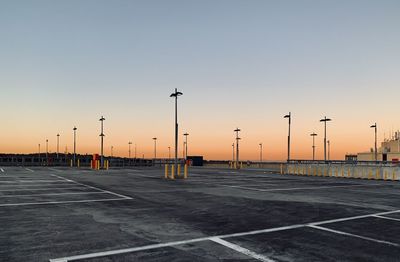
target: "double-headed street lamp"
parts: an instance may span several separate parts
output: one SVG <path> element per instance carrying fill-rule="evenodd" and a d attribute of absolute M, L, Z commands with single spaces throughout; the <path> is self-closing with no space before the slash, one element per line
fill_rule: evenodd
<path fill-rule="evenodd" d="M 287 161 L 291 160 L 290 159 L 290 143 L 291 127 L 291 112 L 288 113 L 290 114 L 285 115 L 284 118 L 288 118 L 288 144 L 287 148 L 288 146 L 287 153 Z"/>
<path fill-rule="evenodd" d="M 324 122 L 324 161 L 328 160 L 327 159 L 327 153 L 326 155 L 327 151 L 326 149 L 327 143 L 327 136 L 326 138 L 327 134 L 326 135 L 327 131 L 327 122 L 332 121 L 331 119 L 330 119 L 325 116 L 324 119 L 321 119 L 320 122 Z"/>
<path fill-rule="evenodd" d="M 187 159 L 188 153 L 188 139 L 187 141 L 188 137 L 189 134 L 187 132 L 184 134 L 185 138 L 185 159 Z"/>
<path fill-rule="evenodd" d="M 375 153 L 375 161 L 378 161 L 377 148 L 377 125 L 375 122 L 375 124 L 370 126 L 370 128 L 374 128 L 375 134 L 375 149 L 374 147 L 375 151 L 374 149 Z"/>
<path fill-rule="evenodd" d="M 315 136 L 317 136 L 317 134 L 316 133 L 313 133 L 309 135 L 312 136 L 313 140 L 313 144 L 312 147 L 313 155 L 312 153 L 313 156 L 312 158 L 314 162 L 315 160 Z"/>
<path fill-rule="evenodd" d="M 74 166 L 76 166 L 76 132 L 77 128 L 75 127 L 73 128 L 74 134 L 74 147 L 73 162 Z"/>
<path fill-rule="evenodd" d="M 175 159 L 174 161 L 176 174 L 177 174 L 178 167 L 177 169 L 178 160 L 178 102 L 178 97 L 182 95 L 183 95 L 183 93 L 177 91 L 177 88 L 175 88 L 175 92 L 169 96 L 175 98 Z"/>
<path fill-rule="evenodd" d="M 102 170 L 104 167 L 104 156 L 103 151 L 104 139 L 104 135 L 105 137 L 103 130 L 103 123 L 105 119 L 103 116 L 98 120 L 101 121 L 101 135 L 100 133 L 101 141 L 101 158 L 100 163 Z"/>
<path fill-rule="evenodd" d="M 236 132 L 236 168 L 239 169 L 239 142 L 240 138 L 239 137 L 239 132 L 242 131 L 238 128 L 233 131 Z"/>

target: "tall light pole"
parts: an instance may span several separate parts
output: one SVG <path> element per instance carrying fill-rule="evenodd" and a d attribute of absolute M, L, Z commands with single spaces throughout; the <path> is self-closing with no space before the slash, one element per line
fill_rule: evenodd
<path fill-rule="evenodd" d="M 129 160 L 131 157 L 131 148 L 132 142 L 128 142 L 129 150 L 128 149 Z"/>
<path fill-rule="evenodd" d="M 41 155 L 40 144 L 39 142 L 38 147 L 39 160 L 40 166 L 41 164 Z"/>
<path fill-rule="evenodd" d="M 290 145 L 291 129 L 291 112 L 288 113 L 290 114 L 285 115 L 284 118 L 288 118 L 288 143 L 287 148 L 288 146 L 287 153 L 287 161 L 291 160 L 290 159 Z"/>
<path fill-rule="evenodd" d="M 233 142 L 232 145 L 232 166 L 235 161 L 235 152 L 234 154 L 235 147 Z"/>
<path fill-rule="evenodd" d="M 328 161 L 330 161 L 330 140 L 327 140 L 328 152 Z"/>
<path fill-rule="evenodd" d="M 238 128 L 233 131 L 236 132 L 236 168 L 239 169 L 239 142 L 240 138 L 239 137 L 239 132 L 242 131 Z"/>
<path fill-rule="evenodd" d="M 57 137 L 57 160 L 59 157 L 59 139 L 60 135 L 58 132 Z"/>
<path fill-rule="evenodd" d="M 263 157 L 262 158 L 263 148 L 263 144 L 261 143 L 259 144 L 260 148 L 260 165 L 261 165 Z"/>
<path fill-rule="evenodd" d="M 333 121 L 325 116 L 324 119 L 321 119 L 320 122 L 324 122 L 324 161 L 328 160 L 327 159 L 327 147 L 326 149 L 327 143 L 327 127 L 326 129 L 327 125 L 327 122 L 331 121 Z"/>
<path fill-rule="evenodd" d="M 168 150 L 168 160 L 170 160 L 171 156 L 171 148 L 169 145 Z"/>
<path fill-rule="evenodd" d="M 315 160 L 315 136 L 317 136 L 317 134 L 316 133 L 313 133 L 309 135 L 312 136 L 313 140 L 312 151 L 313 149 L 313 158 L 312 158 L 314 162 Z"/>
<path fill-rule="evenodd" d="M 376 124 L 369 126 L 372 128 L 374 128 L 375 134 L 375 161 L 378 161 L 377 148 L 377 124 L 375 123 Z"/>
<path fill-rule="evenodd" d="M 103 130 L 103 123 L 105 119 L 103 116 L 98 120 L 101 121 L 101 135 L 100 133 L 101 141 L 101 158 L 100 163 L 102 170 L 104 167 L 104 154 L 103 150 L 104 142 L 104 135 L 105 137 Z"/>
<path fill-rule="evenodd" d="M 178 98 L 179 96 L 183 95 L 183 93 L 177 91 L 177 88 L 175 88 L 175 92 L 169 96 L 175 98 L 175 161 L 174 161 L 176 172 L 175 172 L 177 175 L 178 153 L 178 102 L 177 104 Z"/>
<path fill-rule="evenodd" d="M 77 128 L 74 126 L 73 130 L 74 132 L 74 147 L 73 162 L 74 166 L 76 166 L 76 132 Z"/>
<path fill-rule="evenodd" d="M 189 134 L 187 132 L 184 134 L 185 138 L 185 159 L 187 159 L 188 153 L 188 136 Z"/>
<path fill-rule="evenodd" d="M 157 157 L 157 137 L 153 137 L 152 139 L 154 140 L 154 159 L 158 158 Z"/>
<path fill-rule="evenodd" d="M 48 139 L 46 139 L 46 164 L 47 166 L 49 161 L 48 156 Z"/>

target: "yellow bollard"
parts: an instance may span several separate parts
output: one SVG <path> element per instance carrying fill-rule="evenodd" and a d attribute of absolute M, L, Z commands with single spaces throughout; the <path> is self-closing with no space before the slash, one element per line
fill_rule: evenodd
<path fill-rule="evenodd" d="M 377 167 L 376 172 L 375 178 L 376 177 L 375 179 L 378 180 L 380 179 L 380 171 Z"/>
<path fill-rule="evenodd" d="M 372 177 L 372 169 L 369 169 L 368 179 L 370 180 Z"/>
<path fill-rule="evenodd" d="M 341 167 L 341 177 L 344 177 L 344 169 L 345 168 Z"/>
<path fill-rule="evenodd" d="M 188 166 L 186 163 L 184 166 L 184 179 L 187 179 L 188 175 Z"/>
<path fill-rule="evenodd" d="M 165 167 L 165 174 L 164 178 L 167 179 L 168 179 L 168 167 L 169 169 L 168 164 L 166 164 Z"/>
<path fill-rule="evenodd" d="M 387 179 L 387 170 L 385 170 L 384 173 L 384 181 L 388 180 Z"/>
<path fill-rule="evenodd" d="M 335 177 L 338 177 L 339 175 L 339 169 L 340 168 L 336 167 L 335 172 Z"/>
<path fill-rule="evenodd" d="M 240 162 L 240 169 L 243 169 L 243 162 Z"/>
<path fill-rule="evenodd" d="M 314 176 L 318 175 L 317 174 L 317 167 L 314 167 L 313 177 Z"/>
<path fill-rule="evenodd" d="M 173 163 L 171 166 L 171 177 L 170 177 L 173 181 L 175 178 L 175 167 Z"/>
<path fill-rule="evenodd" d="M 180 177 L 181 175 L 181 166 L 182 165 L 178 164 L 177 169 L 177 177 Z"/>
<path fill-rule="evenodd" d="M 100 170 L 100 160 L 97 160 L 97 170 Z"/>
<path fill-rule="evenodd" d="M 77 166 L 79 169 L 80 165 L 80 159 L 78 159 L 77 162 Z"/>
<path fill-rule="evenodd" d="M 323 173 L 323 177 L 326 177 L 327 172 L 327 168 L 325 167 L 324 166 Z"/>
<path fill-rule="evenodd" d="M 395 178 L 396 172 L 394 168 L 392 175 L 392 181 L 395 181 Z"/>
<path fill-rule="evenodd" d="M 70 160 L 70 167 L 73 167 L 73 160 Z"/>
<path fill-rule="evenodd" d="M 106 160 L 106 168 L 108 171 L 109 167 L 109 160 Z"/>
<path fill-rule="evenodd" d="M 283 164 L 280 164 L 280 174 L 283 175 L 284 174 L 283 171 Z"/>
<path fill-rule="evenodd" d="M 350 168 L 348 168 L 348 172 L 347 177 L 350 178 L 351 176 L 351 172 Z"/>
<path fill-rule="evenodd" d="M 332 177 L 332 169 L 333 168 L 329 169 L 329 177 Z"/>

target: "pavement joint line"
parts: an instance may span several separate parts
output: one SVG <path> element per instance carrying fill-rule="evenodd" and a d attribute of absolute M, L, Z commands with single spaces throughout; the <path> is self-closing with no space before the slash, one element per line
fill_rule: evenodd
<path fill-rule="evenodd" d="M 385 244 L 398 247 L 400 246 L 399 244 L 387 241 L 381 240 L 376 239 L 359 235 L 346 232 L 342 231 L 334 230 L 329 228 L 318 226 L 311 225 L 307 227 L 316 229 L 333 233 L 348 236 L 358 238 L 365 240 L 366 240 L 383 244 Z"/>
<path fill-rule="evenodd" d="M 50 175 L 53 176 L 60 178 L 58 179 L 63 179 L 69 182 L 71 182 L 75 184 L 84 186 L 85 187 L 97 190 L 104 192 L 120 197 L 124 199 L 129 200 L 134 199 L 131 197 L 126 196 L 116 193 L 106 190 L 102 189 L 92 186 L 91 186 L 81 183 L 62 177 L 52 174 Z"/>
<path fill-rule="evenodd" d="M 267 262 L 274 262 L 274 260 L 268 258 L 260 254 L 258 254 L 250 250 L 235 244 L 222 239 L 217 237 L 213 237 L 209 239 L 214 242 L 229 248 L 243 254 L 260 261 Z"/>
<path fill-rule="evenodd" d="M 31 172 L 36 172 L 33 170 L 28 168 L 24 168 L 27 170 Z"/>
<path fill-rule="evenodd" d="M 39 194 L 35 194 L 17 195 L 0 195 L 0 198 L 6 198 L 19 197 L 23 197 L 40 196 L 49 196 L 66 195 L 76 195 L 93 194 L 109 194 L 105 192 L 66 192 L 64 193 L 55 193 Z"/>
<path fill-rule="evenodd" d="M 386 215 L 396 213 L 400 213 L 400 208 L 399 210 L 395 210 L 358 216 L 328 220 L 313 222 L 312 223 L 298 224 L 287 226 L 272 228 L 265 229 L 252 231 L 221 235 L 206 237 L 192 239 L 172 242 L 161 243 L 138 247 L 129 248 L 99 252 L 86 254 L 67 257 L 51 259 L 50 258 L 49 262 L 65 262 L 77 260 L 95 258 L 134 252 L 146 250 L 156 249 L 160 248 L 199 242 L 212 240 L 212 238 L 228 238 L 244 236 L 253 235 L 272 232 L 283 231 L 300 228 L 309 227 L 314 227 L 318 225 L 353 220 L 370 217 L 372 217 L 375 215 Z"/>
<path fill-rule="evenodd" d="M 383 219 L 390 220 L 400 222 L 400 219 L 394 218 L 383 216 L 377 215 L 372 216 L 374 217 Z"/>
<path fill-rule="evenodd" d="M 52 190 L 69 189 L 76 189 L 80 188 L 85 189 L 87 188 L 80 186 L 76 186 L 72 187 L 65 187 L 47 188 L 42 188 L 24 189 L 14 189 L 0 190 L 0 192 L 8 192 L 25 191 L 41 191 Z"/>
<path fill-rule="evenodd" d="M 59 204 L 79 203 L 99 202 L 116 201 L 120 201 L 127 200 L 129 199 L 121 198 L 111 198 L 109 199 L 104 199 L 84 200 L 80 200 L 62 201 L 58 201 L 38 202 L 32 202 L 22 203 L 4 204 L 0 204 L 0 207 L 17 206 L 25 206 L 40 205 Z"/>

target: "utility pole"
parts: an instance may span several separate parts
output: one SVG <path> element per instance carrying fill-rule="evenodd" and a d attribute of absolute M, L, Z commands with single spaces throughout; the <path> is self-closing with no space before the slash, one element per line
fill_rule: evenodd
<path fill-rule="evenodd" d="M 46 139 L 46 163 L 47 167 L 49 163 L 48 152 L 48 139 Z"/>
<path fill-rule="evenodd" d="M 327 141 L 328 149 L 328 161 L 330 161 L 330 140 Z"/>
<path fill-rule="evenodd" d="M 59 157 L 59 139 L 60 135 L 58 132 L 57 137 L 57 160 Z"/>
<path fill-rule="evenodd" d="M 260 167 L 261 167 L 263 159 L 262 155 L 263 151 L 263 144 L 261 143 L 259 144 L 260 148 Z"/>

